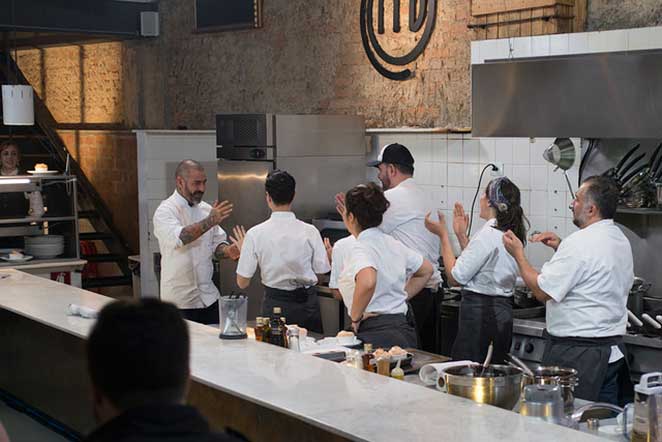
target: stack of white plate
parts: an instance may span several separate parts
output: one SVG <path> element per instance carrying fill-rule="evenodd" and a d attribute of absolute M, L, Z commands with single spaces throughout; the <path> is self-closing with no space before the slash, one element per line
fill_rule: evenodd
<path fill-rule="evenodd" d="M 41 235 L 39 236 L 25 237 L 25 253 L 33 256 L 36 258 L 50 259 L 56 257 L 64 252 L 64 237 L 61 235 Z"/>

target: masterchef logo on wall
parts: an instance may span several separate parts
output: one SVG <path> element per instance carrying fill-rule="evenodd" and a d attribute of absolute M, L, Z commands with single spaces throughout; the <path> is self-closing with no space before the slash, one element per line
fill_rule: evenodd
<path fill-rule="evenodd" d="M 408 28 L 411 33 L 418 33 L 425 26 L 421 36 L 411 50 L 404 55 L 393 55 L 388 53 L 380 43 L 375 31 L 375 0 L 361 0 L 360 17 L 360 28 L 363 45 L 367 56 L 374 68 L 384 77 L 394 80 L 405 80 L 413 77 L 413 72 L 409 69 L 400 69 L 399 67 L 407 65 L 419 57 L 429 42 L 435 24 L 437 0 L 409 0 L 409 13 Z M 385 0 L 377 0 L 377 13 L 376 22 L 377 34 L 383 35 L 385 31 L 384 17 L 385 13 Z M 393 7 L 392 24 L 394 33 L 400 33 L 401 29 L 400 10 L 400 0 L 389 0 Z"/>

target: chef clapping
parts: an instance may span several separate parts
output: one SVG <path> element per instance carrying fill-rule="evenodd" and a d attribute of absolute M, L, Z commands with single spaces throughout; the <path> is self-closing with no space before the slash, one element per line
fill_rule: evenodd
<path fill-rule="evenodd" d="M 542 361 L 543 365 L 553 365 L 578 369 L 579 383 L 574 392 L 577 397 L 587 400 L 615 403 L 622 402 L 618 386 L 630 381 L 622 338 L 626 331 L 627 313 L 626 307 L 627 297 L 634 279 L 632 250 L 628 240 L 613 220 L 618 205 L 619 189 L 615 182 L 609 178 L 597 176 L 586 179 L 580 187 L 572 204 L 573 222 L 580 229 L 563 240 L 551 232 L 542 233 L 531 238 L 531 242 L 541 242 L 555 250 L 554 256 L 537 272 L 526 259 L 522 243 L 512 232 L 507 232 L 503 239 L 505 247 L 516 260 L 522 277 L 537 299 L 546 304 L 546 343 Z"/>

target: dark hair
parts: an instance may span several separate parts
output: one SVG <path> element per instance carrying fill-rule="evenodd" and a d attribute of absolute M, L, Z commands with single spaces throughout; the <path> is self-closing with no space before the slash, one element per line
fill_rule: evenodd
<path fill-rule="evenodd" d="M 121 410 L 154 403 L 178 403 L 184 399 L 189 373 L 189 336 L 187 326 L 175 305 L 154 299 L 144 299 L 139 301 L 129 300 L 122 300 L 111 303 L 102 309 L 87 342 L 88 368 L 92 383 L 117 407 Z"/>
<path fill-rule="evenodd" d="M 288 172 L 277 169 L 268 174 L 265 184 L 265 189 L 275 204 L 280 205 L 288 204 L 292 202 L 294 198 L 296 184 L 295 180 Z"/>
<path fill-rule="evenodd" d="M 598 209 L 602 219 L 612 219 L 615 215 L 617 209 L 620 191 L 618 185 L 612 178 L 601 176 L 592 176 L 583 181 L 589 184 L 585 192 L 585 197 L 593 203 Z"/>
<path fill-rule="evenodd" d="M 370 183 L 366 185 L 358 185 L 346 192 L 346 208 L 348 213 L 352 213 L 363 230 L 370 228 L 379 226 L 382 222 L 384 213 L 390 205 L 381 188 L 374 183 Z"/>
<path fill-rule="evenodd" d="M 413 176 L 414 172 L 414 167 L 400 164 L 393 164 L 394 167 L 403 174 Z"/>
<path fill-rule="evenodd" d="M 526 244 L 526 236 L 527 230 L 530 225 L 523 212 L 521 205 L 521 196 L 519 188 L 511 181 L 507 178 L 501 178 L 490 181 L 487 186 L 485 191 L 491 206 L 496 209 L 496 224 L 495 228 L 504 232 L 511 230 L 520 240 L 524 244 Z M 491 186 L 498 186 L 499 201 L 497 202 L 490 199 L 490 192 Z"/>
<path fill-rule="evenodd" d="M 18 143 L 12 139 L 11 139 L 4 142 L 0 143 L 0 152 L 1 152 L 5 149 L 12 146 L 16 148 L 18 152 L 20 159 L 20 149 Z"/>

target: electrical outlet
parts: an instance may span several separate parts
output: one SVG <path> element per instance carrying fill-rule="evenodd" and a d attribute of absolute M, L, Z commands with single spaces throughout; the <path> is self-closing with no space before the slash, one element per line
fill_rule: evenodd
<path fill-rule="evenodd" d="M 504 167 L 504 163 L 500 162 L 493 162 L 493 164 L 497 167 L 497 171 L 490 169 L 490 173 L 492 177 L 498 177 L 505 176 Z"/>

